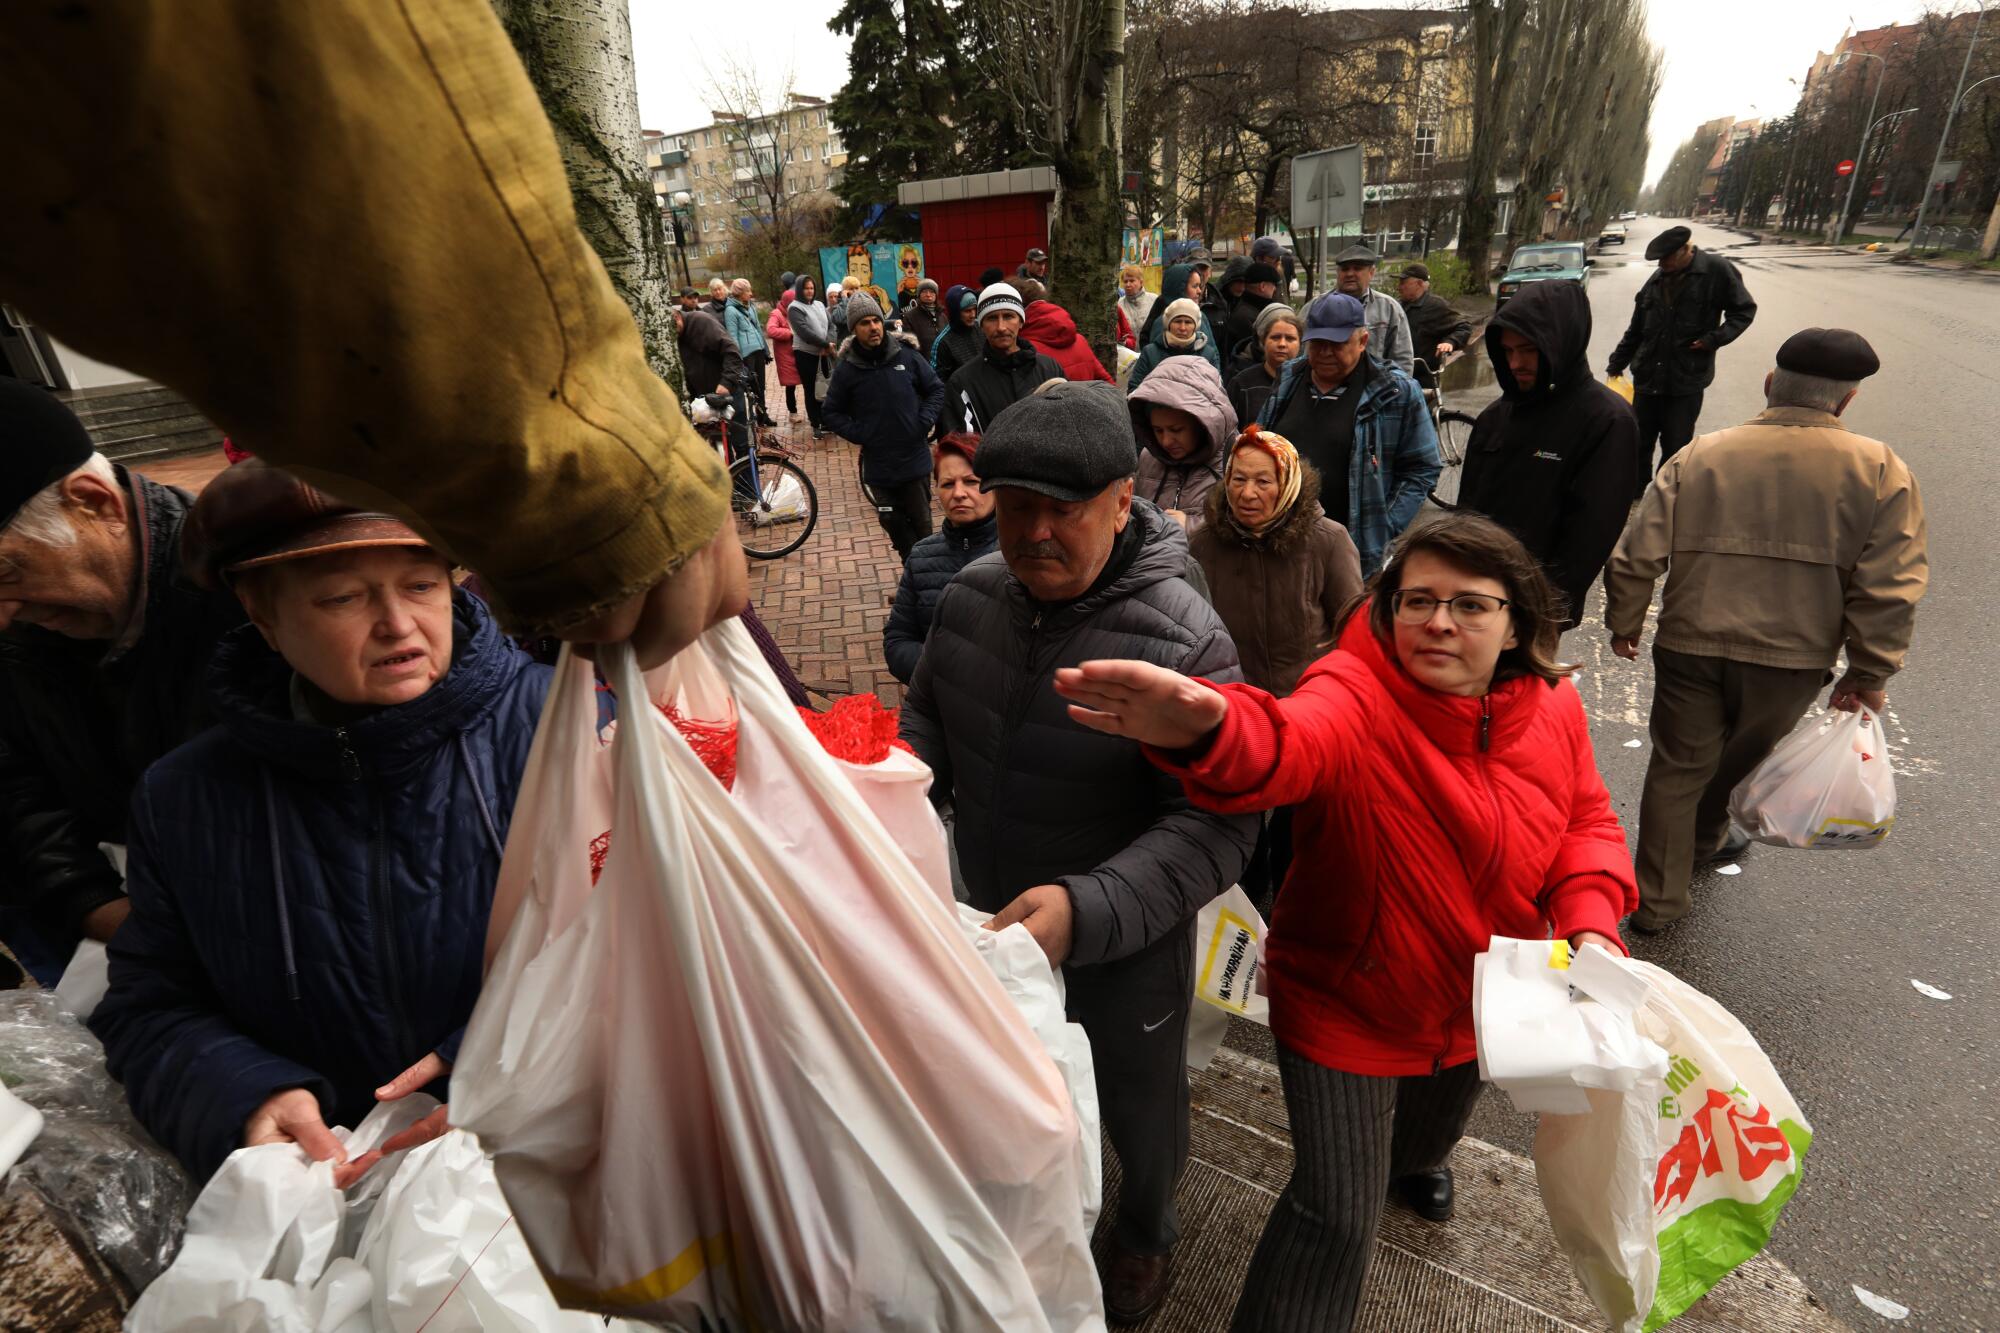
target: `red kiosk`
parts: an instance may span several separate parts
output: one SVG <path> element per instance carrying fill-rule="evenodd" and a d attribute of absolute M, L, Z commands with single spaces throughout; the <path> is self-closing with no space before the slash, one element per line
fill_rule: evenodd
<path fill-rule="evenodd" d="M 899 185 L 898 204 L 917 211 L 921 222 L 925 275 L 937 281 L 942 290 L 956 284 L 974 286 L 984 270 L 999 266 L 1011 281 L 1029 249 L 1048 247 L 1049 213 L 1057 184 L 1054 169 L 1044 166 L 907 182 Z"/>

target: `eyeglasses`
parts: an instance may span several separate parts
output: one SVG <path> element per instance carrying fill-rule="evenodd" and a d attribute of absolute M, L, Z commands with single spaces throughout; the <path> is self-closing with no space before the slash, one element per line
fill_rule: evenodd
<path fill-rule="evenodd" d="M 1428 592 L 1399 590 L 1391 595 L 1391 605 L 1397 619 L 1405 624 L 1420 625 L 1430 621 L 1441 602 L 1448 607 L 1452 620 L 1461 628 L 1470 630 L 1484 627 L 1510 603 L 1505 599 L 1483 594 L 1462 594 L 1451 599 L 1441 599 Z"/>

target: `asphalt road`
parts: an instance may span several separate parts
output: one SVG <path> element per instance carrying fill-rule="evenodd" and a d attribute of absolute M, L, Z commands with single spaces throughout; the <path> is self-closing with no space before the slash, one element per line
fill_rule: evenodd
<path fill-rule="evenodd" d="M 1691 916 L 1635 949 L 1715 997 L 1757 1034 L 1815 1127 L 1803 1186 L 1782 1219 L 1773 1249 L 1832 1311 L 1859 1328 L 1890 1326 L 1855 1300 L 1852 1283 L 1911 1307 L 1904 1329 L 2000 1329 L 2000 928 L 2000 822 L 1994 815 L 2000 753 L 1984 699 L 1997 673 L 1988 656 L 2000 607 L 2000 515 L 1994 506 L 1994 423 L 2000 401 L 2000 284 L 1975 275 L 1906 268 L 1878 258 L 1791 246 L 1754 246 L 1725 231 L 1695 226 L 1694 241 L 1737 262 L 1760 309 L 1748 333 L 1723 351 L 1697 430 L 1713 430 L 1748 419 L 1762 408 L 1762 381 L 1782 340 L 1803 326 L 1848 326 L 1868 336 L 1883 364 L 1845 416 L 1852 429 L 1889 441 L 1918 474 L 1930 522 L 1931 579 L 1906 672 L 1891 683 L 1888 722 L 1898 770 L 1899 826 L 1885 845 L 1867 852 L 1821 853 L 1755 848 L 1736 877 L 1702 876 Z M 1588 621 L 1564 642 L 1591 713 L 1598 761 L 1630 834 L 1636 827 L 1652 676 L 1649 662 L 1626 663 L 1609 654 L 1599 598 Z M 1668 222 L 1641 218 L 1625 251 L 1602 256 L 1592 275 L 1592 364 L 1601 374 L 1648 270 L 1643 245 Z M 1471 1132 L 1525 1154 L 1531 1150 L 1532 1122 L 1489 1093 Z M 1470 409 L 1492 390 L 1475 388 L 1453 398 Z M 1924 997 L 1912 978 L 1950 993 L 1948 1002 Z"/>

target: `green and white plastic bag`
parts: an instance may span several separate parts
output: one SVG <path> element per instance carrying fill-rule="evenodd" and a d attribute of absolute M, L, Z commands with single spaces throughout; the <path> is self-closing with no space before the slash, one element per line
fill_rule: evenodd
<path fill-rule="evenodd" d="M 1651 1333 L 1681 1314 L 1724 1276 L 1765 1247 L 1782 1209 L 1797 1188 L 1813 1131 L 1754 1036 L 1718 1003 L 1659 967 L 1620 958 L 1618 969 L 1646 983 L 1646 996 L 1631 1014 L 1636 1033 L 1668 1052 L 1665 1082 L 1646 1081 L 1630 1091 L 1585 1089 L 1591 1109 L 1581 1115 L 1542 1114 L 1533 1151 L 1539 1184 L 1554 1233 L 1586 1291 L 1620 1333 Z"/>

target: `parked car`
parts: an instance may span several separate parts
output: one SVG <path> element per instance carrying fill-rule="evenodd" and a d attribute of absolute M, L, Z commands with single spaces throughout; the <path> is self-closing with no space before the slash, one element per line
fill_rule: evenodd
<path fill-rule="evenodd" d="M 1627 232 L 1623 223 L 1615 221 L 1606 225 L 1600 234 L 1599 241 L 1600 247 L 1616 244 L 1623 245 L 1627 239 Z"/>
<path fill-rule="evenodd" d="M 1524 245 L 1515 250 L 1497 288 L 1496 308 L 1503 305 L 1527 283 L 1555 280 L 1586 284 L 1594 261 L 1585 252 L 1584 244 L 1578 240 Z"/>
<path fill-rule="evenodd" d="M 1627 211 L 1619 215 L 1618 221 L 1622 222 L 1635 220 L 1641 215 L 1632 211 Z"/>

